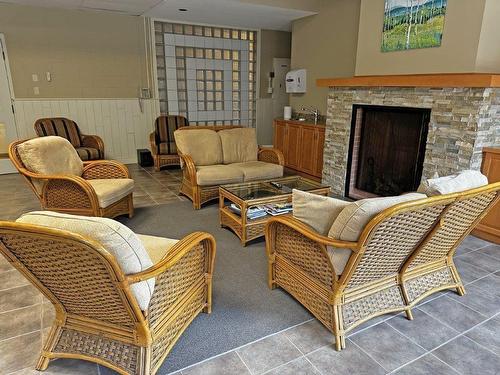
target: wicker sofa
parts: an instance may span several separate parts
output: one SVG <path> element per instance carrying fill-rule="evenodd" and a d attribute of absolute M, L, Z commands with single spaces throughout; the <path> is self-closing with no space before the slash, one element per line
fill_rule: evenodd
<path fill-rule="evenodd" d="M 377 213 L 372 210 L 371 216 L 361 220 L 351 213 L 351 223 L 348 218 L 344 223 L 348 231 L 359 224 L 361 232 L 347 240 L 348 236 L 332 237 L 332 230 L 349 205 L 339 207 L 328 234 L 320 233 L 305 222 L 295 217 L 281 217 L 269 219 L 266 229 L 266 244 L 269 266 L 268 280 L 270 288 L 281 287 L 287 291 L 309 310 L 334 334 L 336 350 L 344 349 L 346 334 L 360 324 L 376 316 L 391 312 L 405 311 L 408 319 L 413 319 L 411 309 L 426 296 L 444 289 L 453 289 L 462 296 L 465 291 L 453 259 L 456 248 L 494 204 L 499 201 L 500 182 L 460 192 L 434 196 L 418 195 L 400 200 L 399 204 L 388 207 Z"/>
<path fill-rule="evenodd" d="M 179 241 L 154 236 L 136 235 L 118 222 L 110 219 L 77 216 L 44 211 L 25 214 L 15 222 L 0 222 L 0 253 L 38 289 L 55 307 L 56 315 L 42 348 L 36 369 L 45 370 L 53 358 L 75 358 L 99 363 L 125 375 L 152 375 L 156 372 L 182 333 L 200 312 L 211 313 L 212 277 L 216 247 L 213 236 L 202 232 L 191 233 Z"/>
<path fill-rule="evenodd" d="M 230 126 L 191 126 L 179 128 L 174 134 L 178 151 L 181 158 L 183 174 L 180 192 L 192 200 L 195 209 L 200 209 L 202 204 L 211 200 L 218 198 L 218 186 L 224 184 L 252 181 L 282 177 L 284 161 L 283 154 L 278 150 L 271 148 L 259 148 L 256 139 L 255 129 Z"/>

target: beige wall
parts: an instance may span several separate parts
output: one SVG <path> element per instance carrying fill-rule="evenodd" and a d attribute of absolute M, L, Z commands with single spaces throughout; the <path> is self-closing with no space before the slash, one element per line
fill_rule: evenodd
<path fill-rule="evenodd" d="M 486 0 L 456 0 L 448 1 L 447 11 L 441 47 L 392 52 L 381 52 L 381 44 L 384 4 L 384 0 L 362 0 L 360 16 L 356 65 L 356 75 L 401 74 L 434 73 L 476 72 L 476 58 Z M 498 38 L 498 17 L 493 22 Z M 498 42 L 493 46 L 498 55 Z"/>
<path fill-rule="evenodd" d="M 126 98 L 137 97 L 139 88 L 147 85 L 145 59 L 144 18 L 105 13 L 29 7 L 0 4 L 0 30 L 5 36 L 14 86 L 14 90 L 16 98 Z M 51 72 L 53 81 L 47 82 L 45 72 Z M 33 86 L 40 87 L 40 95 L 34 95 Z M 32 74 L 38 74 L 39 82 L 32 82 Z"/>
<path fill-rule="evenodd" d="M 267 93 L 268 83 L 268 73 L 273 71 L 273 58 L 290 58 L 291 54 L 291 33 L 289 32 L 266 30 L 261 30 L 260 45 L 260 87 L 259 98 L 267 98 L 272 96 Z"/>
<path fill-rule="evenodd" d="M 319 14 L 295 21 L 292 26 L 292 69 L 307 68 L 307 94 L 292 94 L 290 100 L 292 107 L 297 110 L 303 105 L 319 108 L 322 114 L 326 114 L 327 89 L 316 87 L 316 78 L 350 76 L 354 75 L 355 69 L 357 37 L 359 20 L 360 0 L 323 0 L 320 5 Z"/>
<path fill-rule="evenodd" d="M 500 0 L 486 0 L 482 25 L 476 61 L 475 72 L 481 72 L 500 73 Z"/>

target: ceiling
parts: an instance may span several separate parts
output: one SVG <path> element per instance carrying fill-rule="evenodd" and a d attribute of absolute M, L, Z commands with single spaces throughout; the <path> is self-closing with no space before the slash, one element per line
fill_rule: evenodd
<path fill-rule="evenodd" d="M 209 24 L 257 29 L 290 30 L 291 22 L 296 19 L 315 14 L 315 2 L 310 0 L 283 0 L 279 1 L 263 0 L 0 0 L 1 3 L 71 9 L 101 11 L 118 13 L 137 16 L 145 16 L 160 19 L 164 19 L 176 21 Z M 182 8 L 188 11 L 182 12 L 178 10 Z"/>

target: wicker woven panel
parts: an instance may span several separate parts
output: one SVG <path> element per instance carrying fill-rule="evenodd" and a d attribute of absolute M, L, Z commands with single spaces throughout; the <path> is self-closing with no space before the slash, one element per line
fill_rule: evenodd
<path fill-rule="evenodd" d="M 116 366 L 130 374 L 139 374 L 138 369 L 138 362 L 140 359 L 140 348 L 136 346 L 128 344 L 115 340 L 110 339 L 102 336 L 63 328 L 61 332 L 54 350 L 55 353 L 66 353 L 86 355 L 95 358 L 104 360 Z"/>
<path fill-rule="evenodd" d="M 351 278 L 348 283 L 348 288 L 359 286 L 398 273 L 402 263 L 413 251 L 426 233 L 430 230 L 444 208 L 443 204 L 401 213 L 384 220 L 374 228 L 371 237 L 366 245 L 366 249 L 359 262 Z"/>
<path fill-rule="evenodd" d="M 152 346 L 151 363 L 151 367 L 154 371 L 161 363 L 162 359 L 166 356 L 173 346 L 179 336 L 184 330 L 191 320 L 194 319 L 205 305 L 206 299 L 206 288 L 198 289 L 198 290 L 189 304 L 186 305 L 183 310 L 178 313 L 176 317 L 167 328 L 162 336 L 158 338 L 156 338 Z"/>
<path fill-rule="evenodd" d="M 169 269 L 164 273 L 157 277 L 155 283 L 155 289 L 149 307 L 149 312 L 148 316 L 151 325 L 154 325 L 177 300 L 183 294 L 193 285 L 199 281 L 200 277 L 204 277 L 206 271 L 207 255 L 205 250 L 202 244 L 198 244 Z"/>
<path fill-rule="evenodd" d="M 201 191 L 200 194 L 200 202 L 203 203 L 219 197 L 219 195 L 218 186 L 210 187 L 199 186 Z"/>
<path fill-rule="evenodd" d="M 0 232 L 0 240 L 11 253 L 47 288 L 51 291 L 69 313 L 129 328 L 134 328 L 135 319 L 125 308 L 116 285 L 103 260 L 96 251 L 82 244 L 68 239 L 44 238 L 35 233 L 14 234 L 6 232 Z"/>
<path fill-rule="evenodd" d="M 111 164 L 99 164 L 94 165 L 90 168 L 85 171 L 82 177 L 85 179 L 109 179 L 128 178 L 128 177 L 121 168 L 115 165 Z"/>
<path fill-rule="evenodd" d="M 448 285 L 452 285 L 456 284 L 451 273 L 450 269 L 447 267 L 437 271 L 418 276 L 405 282 L 405 286 L 408 294 L 409 302 L 412 302 L 427 292 L 438 287 Z"/>
<path fill-rule="evenodd" d="M 456 246 L 458 240 L 468 231 L 475 221 L 484 211 L 496 196 L 496 191 L 475 196 L 476 197 L 452 203 L 446 212 L 443 217 L 444 225 L 436 231 L 431 240 L 427 242 L 410 265 L 408 269 L 446 257 L 451 250 Z"/>
<path fill-rule="evenodd" d="M 221 214 L 220 216 L 221 224 L 222 225 L 230 228 L 237 234 L 239 238 L 242 238 L 242 225 L 234 220 L 233 220 L 225 214 Z"/>
<path fill-rule="evenodd" d="M 192 189 L 191 185 L 188 180 L 187 180 L 183 178 L 180 189 L 180 192 L 191 198 L 192 198 Z"/>
<path fill-rule="evenodd" d="M 264 151 L 266 150 L 259 152 L 259 161 L 267 162 L 268 163 L 279 164 L 279 160 L 277 156 L 274 152 L 270 151 Z"/>
<path fill-rule="evenodd" d="M 161 167 L 162 166 L 169 165 L 180 165 L 180 157 L 177 155 L 158 155 L 157 157 L 159 158 Z"/>
<path fill-rule="evenodd" d="M 275 253 L 281 255 L 300 269 L 307 274 L 316 279 L 327 287 L 332 287 L 334 276 L 333 272 L 329 266 L 330 262 L 327 255 L 324 254 L 319 244 L 296 231 L 288 226 L 280 224 L 276 226 L 275 245 Z"/>
<path fill-rule="evenodd" d="M 275 262 L 275 282 L 281 287 L 295 297 L 299 302 L 316 316 L 329 330 L 333 331 L 333 307 L 331 306 L 315 292 L 315 290 L 307 286 L 298 279 L 290 275 L 282 266 L 279 259 Z"/>
<path fill-rule="evenodd" d="M 86 208 L 90 209 L 92 207 L 87 194 L 79 185 L 67 180 L 50 180 L 47 186 L 46 203 L 46 207 L 56 207 L 60 209 L 69 208 L 67 209 Z"/>
<path fill-rule="evenodd" d="M 104 209 L 106 218 L 107 217 L 115 217 L 129 212 L 129 207 L 131 196 L 132 195 L 128 195 L 112 205 L 107 207 Z"/>
<path fill-rule="evenodd" d="M 401 292 L 399 286 L 393 286 L 382 290 L 379 290 L 374 293 L 356 300 L 352 302 L 344 304 L 342 307 L 344 329 L 347 329 L 357 322 L 379 312 L 385 311 L 391 309 L 395 309 L 399 308 L 404 309 L 405 303 Z"/>
<path fill-rule="evenodd" d="M 264 236 L 265 228 L 266 223 L 260 223 L 262 224 L 258 224 L 249 226 L 247 225 L 246 229 L 247 241 L 253 239 L 263 236 Z"/>

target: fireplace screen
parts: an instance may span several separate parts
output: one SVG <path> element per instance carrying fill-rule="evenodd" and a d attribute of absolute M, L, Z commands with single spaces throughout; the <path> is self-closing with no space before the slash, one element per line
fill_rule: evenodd
<path fill-rule="evenodd" d="M 353 110 L 353 118 L 351 130 L 346 190 L 346 196 L 355 199 L 371 197 L 397 195 L 417 189 L 421 178 L 430 116 L 430 109 L 411 108 L 363 105 L 354 105 Z"/>

